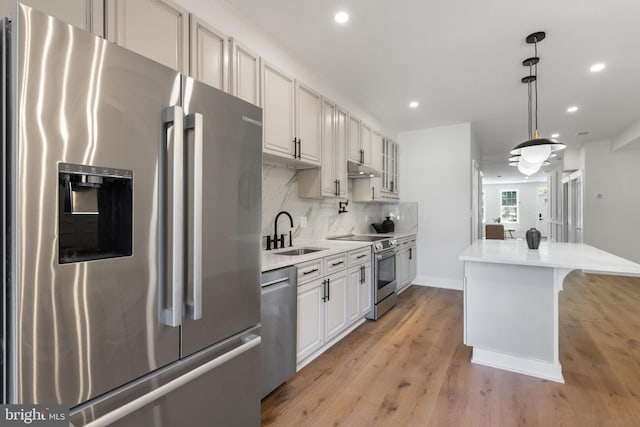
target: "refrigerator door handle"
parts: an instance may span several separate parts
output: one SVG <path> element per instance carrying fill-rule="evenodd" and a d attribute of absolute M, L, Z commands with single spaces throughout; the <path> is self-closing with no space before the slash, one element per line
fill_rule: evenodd
<path fill-rule="evenodd" d="M 194 135 L 193 144 L 193 206 L 191 206 L 191 219 L 193 226 L 193 233 L 190 237 L 192 246 L 192 255 L 189 260 L 191 270 L 192 286 L 192 301 L 186 301 L 185 307 L 186 317 L 192 320 L 197 320 L 202 318 L 202 242 L 203 220 L 202 216 L 203 208 L 203 119 L 202 113 L 193 113 L 186 116 L 185 130 L 193 130 Z"/>
<path fill-rule="evenodd" d="M 230 351 L 202 365 L 142 396 L 104 415 L 85 425 L 85 427 L 98 427 L 107 426 L 123 418 L 150 403 L 159 399 L 182 386 L 216 368 L 257 346 L 261 343 L 261 337 L 253 334 L 250 334 L 243 339 L 244 343 Z"/>
<path fill-rule="evenodd" d="M 181 105 L 164 108 L 162 117 L 165 129 L 166 147 L 166 183 L 161 192 L 164 193 L 166 210 L 164 214 L 170 217 L 164 222 L 168 227 L 162 232 L 166 237 L 163 245 L 166 255 L 167 270 L 162 274 L 167 292 L 167 296 L 171 297 L 170 307 L 165 307 L 162 319 L 163 323 L 172 327 L 180 326 L 182 322 L 184 266 L 183 258 L 184 250 L 184 124 L 184 113 Z"/>

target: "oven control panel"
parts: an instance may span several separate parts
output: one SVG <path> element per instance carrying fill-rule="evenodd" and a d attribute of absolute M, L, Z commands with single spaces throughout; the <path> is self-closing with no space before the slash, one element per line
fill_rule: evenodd
<path fill-rule="evenodd" d="M 392 249 L 396 246 L 397 242 L 396 239 L 385 239 L 387 240 L 382 240 L 374 243 L 373 246 L 375 254 L 376 253 L 386 250 Z"/>

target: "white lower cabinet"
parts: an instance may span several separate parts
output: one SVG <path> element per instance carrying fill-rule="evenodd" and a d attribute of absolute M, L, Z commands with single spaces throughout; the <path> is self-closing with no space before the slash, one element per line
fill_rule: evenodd
<path fill-rule="evenodd" d="M 371 262 L 367 262 L 358 266 L 349 268 L 349 303 L 348 316 L 350 323 L 366 315 L 371 310 L 372 302 L 371 264 Z"/>
<path fill-rule="evenodd" d="M 348 333 L 350 328 L 355 328 L 371 309 L 371 248 L 367 247 L 298 265 L 298 279 L 297 363 L 299 367 L 316 357 Z"/>
<path fill-rule="evenodd" d="M 327 341 L 338 335 L 347 325 L 347 275 L 346 270 L 329 276 L 325 280 L 328 282 L 326 283 L 327 293 L 325 302 L 326 314 L 326 339 Z"/>
<path fill-rule="evenodd" d="M 397 286 L 399 290 L 403 289 L 404 287 L 408 285 L 409 279 L 409 248 L 404 248 L 406 249 L 401 249 L 396 252 L 396 276 Z"/>
<path fill-rule="evenodd" d="M 401 291 L 410 285 L 416 277 L 416 238 L 415 236 L 399 239 L 397 246 L 396 261 L 396 278 L 398 291 Z"/>
<path fill-rule="evenodd" d="M 305 284 L 298 287 L 297 308 L 298 315 L 297 328 L 297 359 L 298 363 L 319 349 L 324 343 L 325 306 L 323 301 L 325 289 L 323 279 L 319 279 Z"/>
<path fill-rule="evenodd" d="M 409 249 L 409 284 L 414 281 L 417 275 L 417 256 L 415 238 L 414 238 L 412 243 Z"/>
<path fill-rule="evenodd" d="M 347 324 L 347 274 L 345 270 L 302 285 L 298 287 L 298 323 L 297 346 L 297 359 L 298 363 L 313 353 L 325 343 L 343 331 Z"/>

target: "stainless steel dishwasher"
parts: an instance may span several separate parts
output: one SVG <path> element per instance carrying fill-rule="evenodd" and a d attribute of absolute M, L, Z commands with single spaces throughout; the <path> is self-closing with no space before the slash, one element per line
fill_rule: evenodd
<path fill-rule="evenodd" d="M 297 267 L 288 267 L 262 273 L 261 284 L 262 288 L 261 297 L 261 335 L 262 339 L 261 350 L 261 398 L 265 397 L 292 376 L 296 371 L 297 307 Z"/>

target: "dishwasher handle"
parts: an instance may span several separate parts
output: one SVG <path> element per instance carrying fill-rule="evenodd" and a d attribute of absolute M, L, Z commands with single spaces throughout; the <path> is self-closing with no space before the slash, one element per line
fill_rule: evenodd
<path fill-rule="evenodd" d="M 262 291 L 264 292 L 268 289 L 269 291 L 273 289 L 279 289 L 287 286 L 288 285 L 289 277 L 283 277 L 285 278 L 280 278 L 264 283 L 261 284 Z M 279 285 L 281 286 L 276 286 Z"/>

